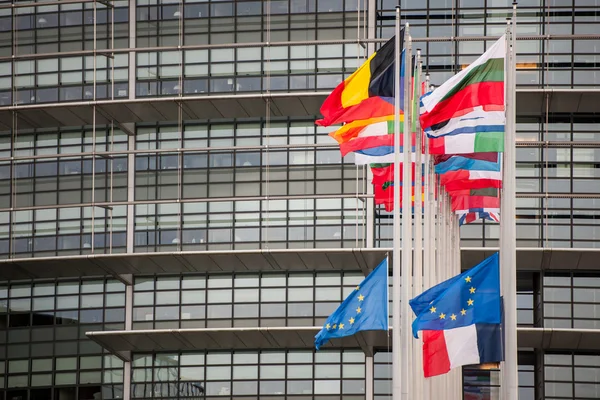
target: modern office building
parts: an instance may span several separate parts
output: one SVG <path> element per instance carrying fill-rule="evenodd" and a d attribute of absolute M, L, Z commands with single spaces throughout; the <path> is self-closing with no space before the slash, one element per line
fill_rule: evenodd
<path fill-rule="evenodd" d="M 120 0 L 0 1 L 0 400 L 190 399 L 195 398 L 334 400 L 391 399 L 390 342 L 385 335 L 362 334 L 332 343 L 316 353 L 312 341 L 318 327 L 355 285 L 383 258 L 391 245 L 391 215 L 373 206 L 368 170 L 354 166 L 352 157 L 341 158 L 336 144 L 314 122 L 326 94 L 393 33 L 395 0 Z M 596 0 L 519 0 L 518 81 L 517 217 L 520 392 L 522 400 L 600 398 L 600 4 Z M 439 84 L 475 59 L 503 31 L 512 7 L 509 0 L 402 0 L 402 18 L 407 22 L 433 84 Z M 461 228 L 463 268 L 474 265 L 498 246 L 499 225 L 479 222 Z M 498 371 L 463 368 L 465 399 L 498 399 Z"/>

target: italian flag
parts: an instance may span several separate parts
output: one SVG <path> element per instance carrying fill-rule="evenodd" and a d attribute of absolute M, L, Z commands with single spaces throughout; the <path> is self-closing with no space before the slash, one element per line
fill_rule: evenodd
<path fill-rule="evenodd" d="M 454 118 L 460 117 L 484 107 L 495 109 L 501 109 L 505 106 L 504 91 L 504 79 L 505 37 L 503 36 L 495 43 L 480 57 L 465 69 L 451 78 L 431 93 L 421 99 L 421 106 L 420 119 L 422 128 L 427 129 L 437 124 L 446 123 Z"/>

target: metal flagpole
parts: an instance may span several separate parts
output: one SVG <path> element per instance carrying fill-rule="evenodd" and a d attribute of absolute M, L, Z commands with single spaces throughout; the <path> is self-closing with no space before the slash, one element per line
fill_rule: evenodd
<path fill-rule="evenodd" d="M 411 331 L 411 311 L 409 306 L 412 284 L 412 197 L 412 159 L 411 155 L 412 145 L 410 94 L 412 69 L 411 58 L 412 46 L 408 22 L 405 27 L 405 65 L 404 88 L 404 116 L 403 155 L 404 161 L 402 195 L 402 271 L 401 316 L 402 320 L 401 333 L 401 357 L 402 361 L 401 370 L 402 387 L 401 400 L 413 400 L 411 396 L 412 392 L 410 385 L 410 360 L 412 336 Z"/>
<path fill-rule="evenodd" d="M 424 250 L 423 259 L 423 282 L 424 290 L 429 289 L 432 285 L 431 280 L 434 266 L 433 263 L 432 251 L 435 245 L 435 240 L 432 229 L 433 210 L 430 191 L 431 187 L 431 177 L 432 171 L 429 162 L 430 158 L 429 151 L 429 145 L 426 136 L 419 127 L 419 130 L 424 138 L 424 187 L 423 189 L 425 197 L 424 208 L 424 225 L 423 246 Z M 432 383 L 431 379 L 423 379 L 423 399 L 428 400 L 432 399 Z M 421 368 L 416 371 L 423 376 L 422 361 L 422 339 L 419 343 L 419 352 L 421 355 Z M 425 79 L 427 87 L 429 83 L 429 74 Z"/>
<path fill-rule="evenodd" d="M 516 314 L 516 222 L 515 199 L 516 192 L 515 147 L 516 126 L 515 115 L 515 89 L 516 49 L 515 45 L 516 27 L 516 10 L 517 6 L 516 1 L 513 5 L 512 26 L 508 25 L 507 30 L 505 83 L 506 87 L 506 126 L 504 140 L 503 185 L 501 200 L 501 219 L 500 258 L 502 274 L 501 283 L 504 300 L 505 315 L 505 360 L 502 366 L 502 373 L 503 399 L 512 400 L 518 399 L 517 327 Z"/>
<path fill-rule="evenodd" d="M 393 311 L 392 315 L 393 323 L 393 358 L 392 362 L 393 376 L 393 398 L 397 400 L 401 398 L 402 388 L 405 383 L 402 379 L 401 374 L 401 359 L 402 355 L 401 346 L 401 306 L 400 302 L 401 296 L 401 279 L 400 275 L 401 269 L 400 238 L 400 125 L 400 70 L 401 66 L 400 47 L 400 7 L 396 7 L 395 46 L 395 69 L 394 92 L 395 99 L 394 138 L 394 182 L 393 241 Z"/>
<path fill-rule="evenodd" d="M 416 115 L 411 115 L 416 121 L 415 137 L 416 135 L 415 154 L 414 219 L 415 234 L 414 237 L 414 276 L 413 297 L 422 293 L 423 289 L 423 230 L 422 221 L 423 217 L 422 190 L 423 169 L 422 160 L 422 134 L 418 118 L 417 110 L 411 108 L 411 112 L 415 112 Z M 414 368 L 412 369 L 414 386 L 413 394 L 415 399 L 422 399 L 423 393 L 422 354 L 421 356 L 422 342 L 422 337 L 417 340 L 412 340 L 413 348 Z M 415 97 L 419 92 L 422 65 L 421 56 L 421 50 L 418 48 L 416 60 L 417 67 L 414 79 L 414 88 L 411 92 Z M 414 99 L 410 104 L 414 104 Z"/>

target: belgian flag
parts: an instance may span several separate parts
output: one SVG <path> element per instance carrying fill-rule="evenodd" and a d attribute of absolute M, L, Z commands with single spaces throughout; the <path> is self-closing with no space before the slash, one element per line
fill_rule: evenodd
<path fill-rule="evenodd" d="M 316 125 L 327 126 L 354 121 L 386 116 L 394 113 L 394 85 L 395 63 L 395 36 L 388 40 L 377 52 L 373 53 L 365 63 L 350 76 L 336 87 L 323 103 L 320 110 L 323 118 L 316 121 Z M 401 43 L 403 43 L 404 29 L 402 29 L 400 36 Z"/>

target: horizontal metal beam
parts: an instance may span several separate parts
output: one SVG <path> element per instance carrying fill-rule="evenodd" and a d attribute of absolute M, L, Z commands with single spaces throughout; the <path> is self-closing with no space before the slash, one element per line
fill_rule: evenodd
<path fill-rule="evenodd" d="M 284 144 L 259 145 L 249 146 L 225 146 L 203 147 L 175 148 L 142 149 L 111 151 L 98 151 L 95 153 L 96 157 L 113 158 L 116 156 L 124 156 L 130 154 L 140 155 L 163 154 L 182 154 L 200 152 L 249 151 L 263 151 L 296 149 L 338 149 L 340 144 L 333 143 Z M 574 147 L 577 148 L 600 148 L 600 141 L 592 142 L 568 141 L 517 141 L 516 146 L 520 148 L 537 148 L 541 147 L 556 148 Z M 94 152 L 87 152 L 48 154 L 41 154 L 28 156 L 0 157 L 0 163 L 13 161 L 16 162 L 51 159 L 92 157 Z M 574 160 L 573 163 L 594 164 L 594 161 L 580 161 Z"/>
<path fill-rule="evenodd" d="M 216 197 L 188 198 L 161 200 L 147 200 L 125 201 L 101 202 L 75 203 L 54 205 L 50 207 L 46 206 L 17 207 L 7 208 L 0 208 L 0 212 L 34 210 L 53 209 L 57 209 L 77 207 L 109 207 L 129 205 L 148 204 L 166 204 L 179 203 L 183 204 L 190 203 L 205 202 L 209 203 L 214 202 L 237 201 L 267 201 L 284 200 L 339 199 L 364 199 L 373 197 L 373 194 L 341 194 L 321 195 L 302 194 L 298 195 L 250 196 L 228 197 Z"/>
<path fill-rule="evenodd" d="M 61 127 L 88 126 L 94 123 L 97 125 L 155 122 L 197 121 L 228 119 L 267 118 L 267 112 L 271 118 L 314 118 L 320 114 L 320 107 L 330 93 L 325 91 L 318 92 L 284 92 L 248 94 L 178 96 L 151 98 L 67 102 L 58 103 L 18 105 L 0 107 L 0 130 L 11 130 L 13 126 L 13 113 L 17 113 L 19 128 L 26 129 Z M 532 117 L 539 118 L 547 113 L 554 115 L 574 114 L 591 115 L 597 114 L 597 106 L 600 102 L 600 89 L 517 89 L 517 117 L 522 118 Z M 98 111 L 94 120 L 94 107 Z"/>
<path fill-rule="evenodd" d="M 0 4 L 0 10 L 5 9 L 37 7 L 41 7 L 59 5 L 73 4 L 92 3 L 97 2 L 102 4 L 108 7 L 113 7 L 112 0 L 58 0 L 52 1 L 24 2 L 20 2 L 13 0 L 13 2 L 6 4 Z"/>
<path fill-rule="evenodd" d="M 356 199 L 363 201 L 370 198 L 374 198 L 374 194 L 367 194 L 359 193 L 357 194 L 319 195 L 302 194 L 298 195 L 251 196 L 208 197 L 196 198 L 179 198 L 162 200 L 144 200 L 124 201 L 102 202 L 88 202 L 35 206 L 0 208 L 0 212 L 7 212 L 26 211 L 71 208 L 76 207 L 91 207 L 112 208 L 116 206 L 135 205 L 186 203 L 238 201 L 261 201 L 290 200 L 333 199 Z M 600 193 L 541 193 L 520 192 L 516 193 L 516 198 L 561 199 L 600 199 Z"/>
<path fill-rule="evenodd" d="M 125 48 L 111 49 L 110 54 L 116 54 L 146 52 L 179 51 L 194 50 L 236 48 L 261 47 L 277 47 L 311 45 L 346 44 L 354 44 L 365 45 L 371 43 L 383 43 L 390 39 L 380 39 L 362 39 L 312 40 L 269 42 L 260 42 L 213 44 L 183 45 Z M 82 51 L 56 52 L 35 54 L 20 54 L 12 56 L 0 57 L 0 62 L 14 60 L 24 60 L 50 58 L 94 55 L 100 53 L 92 50 L 84 50 Z M 491 40 L 497 40 L 500 36 L 446 36 L 444 37 L 435 37 L 417 38 L 413 37 L 413 42 L 427 43 L 430 42 L 461 42 Z M 518 36 L 516 40 L 596 40 L 600 39 L 600 34 L 579 34 L 577 35 L 528 35 Z"/>
<path fill-rule="evenodd" d="M 244 328 L 217 328 L 137 330 L 129 331 L 98 331 L 86 332 L 87 337 L 114 354 L 169 351 L 228 350 L 306 349 L 314 349 L 314 337 L 322 328 L 321 327 L 266 327 Z M 518 345 L 520 349 L 566 350 L 577 351 L 600 351 L 600 329 L 566 329 L 517 327 Z M 374 349 L 376 351 L 391 351 L 389 338 L 392 328 L 390 332 L 380 331 L 364 331 L 351 336 L 331 340 L 324 348 Z"/>
<path fill-rule="evenodd" d="M 125 274 L 140 275 L 171 273 L 215 273 L 294 271 L 361 271 L 365 276 L 377 266 L 379 262 L 391 252 L 391 248 L 275 249 L 235 250 L 207 250 L 208 243 L 195 243 L 187 246 L 198 250 L 153 253 L 107 254 L 94 254 L 71 256 L 43 257 L 0 260 L 0 280 L 7 280 L 108 275 L 116 276 Z M 527 272 L 556 271 L 598 271 L 598 259 L 600 255 L 600 249 L 587 249 L 517 248 L 517 270 Z M 461 252 L 462 270 L 473 267 L 497 251 L 497 248 L 476 248 L 462 247 Z"/>

